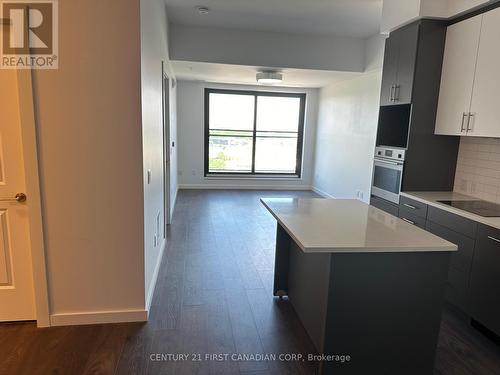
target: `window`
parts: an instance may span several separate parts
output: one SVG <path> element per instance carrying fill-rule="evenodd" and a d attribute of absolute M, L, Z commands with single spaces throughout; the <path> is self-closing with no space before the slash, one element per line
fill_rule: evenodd
<path fill-rule="evenodd" d="M 303 131 L 305 105 L 305 94 L 205 89 L 205 175 L 288 175 L 300 177 L 301 169 Z"/>

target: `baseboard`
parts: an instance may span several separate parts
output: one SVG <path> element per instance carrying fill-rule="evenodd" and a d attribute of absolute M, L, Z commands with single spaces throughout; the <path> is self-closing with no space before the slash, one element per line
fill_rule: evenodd
<path fill-rule="evenodd" d="M 148 292 L 146 300 L 146 310 L 149 312 L 157 281 L 158 276 L 164 253 L 167 240 L 163 241 L 163 245 L 161 246 L 160 250 L 151 281 Z"/>
<path fill-rule="evenodd" d="M 52 314 L 50 317 L 51 326 L 83 325 L 94 324 L 119 323 L 130 322 L 143 322 L 148 320 L 148 312 L 145 310 L 119 310 L 117 311 L 99 311 L 93 312 L 71 313 Z"/>
<path fill-rule="evenodd" d="M 325 198 L 332 199 L 336 199 L 335 197 L 330 194 L 325 192 L 318 188 L 314 186 L 312 187 L 312 191 L 313 191 L 318 194 Z"/>
<path fill-rule="evenodd" d="M 269 185 L 261 184 L 257 185 L 237 184 L 180 184 L 178 189 L 190 189 L 211 190 L 209 189 L 218 190 L 224 189 L 233 190 L 275 190 L 306 191 L 311 190 L 311 186 L 305 185 Z"/>

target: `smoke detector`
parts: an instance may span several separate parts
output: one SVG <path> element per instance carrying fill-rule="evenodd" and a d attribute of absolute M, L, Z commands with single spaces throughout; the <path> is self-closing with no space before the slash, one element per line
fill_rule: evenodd
<path fill-rule="evenodd" d="M 197 9 L 195 10 L 197 10 L 199 14 L 204 15 L 209 13 L 210 11 L 211 10 L 207 7 L 203 6 L 199 6 L 195 8 Z"/>

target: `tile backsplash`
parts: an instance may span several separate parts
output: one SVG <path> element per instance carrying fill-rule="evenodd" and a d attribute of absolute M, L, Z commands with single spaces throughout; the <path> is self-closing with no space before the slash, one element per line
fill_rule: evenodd
<path fill-rule="evenodd" d="M 461 137 L 454 186 L 454 191 L 462 193 L 486 200 L 500 203 L 500 139 L 492 138 Z"/>

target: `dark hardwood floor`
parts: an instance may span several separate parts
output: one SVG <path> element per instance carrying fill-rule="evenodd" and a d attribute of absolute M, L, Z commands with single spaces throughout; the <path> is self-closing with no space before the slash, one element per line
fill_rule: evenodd
<path fill-rule="evenodd" d="M 262 361 L 204 360 L 206 354 L 314 353 L 314 348 L 290 305 L 272 297 L 275 221 L 259 203 L 261 196 L 315 196 L 309 192 L 203 191 L 180 191 L 174 216 L 174 222 L 169 229 L 168 242 L 155 293 L 149 323 L 60 327 L 39 329 L 32 323 L 0 325 L 0 374 L 12 375 L 31 374 L 232 374 L 251 375 L 268 374 L 315 374 L 317 364 L 306 361 Z M 500 348 L 470 326 L 458 315 L 447 309 L 443 317 L 435 371 L 435 375 L 500 375 Z M 161 360 L 162 355 L 176 355 L 170 360 Z M 195 361 L 193 354 L 200 354 L 202 361 Z M 179 358 L 179 354 L 188 354 L 188 359 Z"/>

